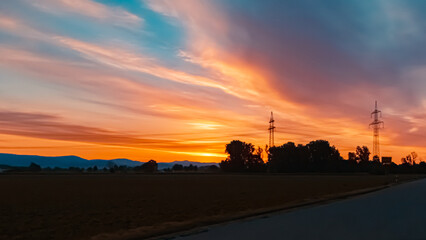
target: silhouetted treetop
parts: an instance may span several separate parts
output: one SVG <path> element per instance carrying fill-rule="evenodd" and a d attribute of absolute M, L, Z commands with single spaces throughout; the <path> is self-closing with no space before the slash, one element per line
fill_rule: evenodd
<path fill-rule="evenodd" d="M 175 171 L 182 171 L 184 167 L 183 166 L 182 164 L 175 164 L 172 166 L 172 170 Z"/>
<path fill-rule="evenodd" d="M 338 150 L 334 146 L 330 146 L 329 142 L 324 140 L 315 140 L 306 145 L 302 145 L 300 144 L 296 146 L 295 143 L 291 142 L 286 143 L 281 146 L 269 148 L 268 165 L 270 172 L 287 172 L 310 171 L 333 171 L 337 169 L 338 161 L 343 160 Z"/>
<path fill-rule="evenodd" d="M 229 154 L 228 158 L 220 163 L 221 169 L 225 171 L 236 172 L 242 172 L 246 171 L 253 172 L 264 171 L 264 163 L 262 158 L 262 154 L 263 150 L 259 147 L 256 151 L 255 146 L 250 143 L 246 143 L 238 140 L 234 140 L 227 144 L 226 147 L 225 152 Z"/>
<path fill-rule="evenodd" d="M 357 146 L 356 150 L 356 154 L 358 161 L 364 162 L 368 162 L 369 160 L 370 152 L 368 148 L 369 147 L 364 146 L 360 147 L 361 146 Z"/>
<path fill-rule="evenodd" d="M 37 164 L 33 162 L 31 162 L 29 166 L 29 170 L 32 171 L 41 171 L 41 169 L 40 165 Z"/>
<path fill-rule="evenodd" d="M 157 171 L 158 169 L 158 165 L 156 161 L 154 160 L 149 160 L 149 161 L 145 163 L 138 167 L 133 168 L 137 171 L 142 171 L 148 173 L 153 173 Z"/>

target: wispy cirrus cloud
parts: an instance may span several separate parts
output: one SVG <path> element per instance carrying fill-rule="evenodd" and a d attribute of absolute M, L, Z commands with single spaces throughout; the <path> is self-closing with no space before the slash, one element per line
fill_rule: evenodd
<path fill-rule="evenodd" d="M 68 47 L 80 53 L 85 57 L 98 62 L 114 67 L 125 70 L 135 71 L 148 74 L 171 81 L 180 83 L 212 88 L 216 88 L 234 96 L 247 99 L 250 98 L 257 93 L 251 89 L 237 87 L 232 85 L 231 82 L 224 82 L 223 79 L 207 77 L 165 67 L 153 60 L 136 53 L 130 49 L 126 49 L 121 47 L 103 46 L 99 44 L 93 44 L 69 38 L 61 37 L 56 37 L 57 40 Z"/>
<path fill-rule="evenodd" d="M 68 14 L 79 15 L 93 19 L 103 22 L 124 27 L 137 27 L 141 26 L 145 22 L 142 18 L 123 9 L 119 7 L 108 6 L 98 2 L 90 0 L 81 0 L 77 1 L 69 0 L 36 0 L 32 1 L 27 1 L 31 4 L 37 8 L 48 13 L 57 15 L 60 14 Z"/>

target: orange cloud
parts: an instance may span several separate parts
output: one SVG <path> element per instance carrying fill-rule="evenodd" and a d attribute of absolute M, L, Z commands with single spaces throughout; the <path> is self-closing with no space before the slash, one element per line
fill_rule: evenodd
<path fill-rule="evenodd" d="M 142 150 L 147 149 L 178 154 L 198 156 L 206 156 L 223 157 L 224 153 L 201 152 L 202 150 L 210 147 L 212 142 L 200 141 L 193 141 L 189 143 L 185 141 L 160 138 L 142 138 L 130 133 L 116 132 L 95 127 L 89 127 L 73 124 L 65 123 L 58 117 L 50 115 L 35 113 L 29 113 L 4 111 L 0 113 L 0 134 L 7 134 L 17 136 L 73 142 L 86 143 L 119 147 L 137 150 Z"/>

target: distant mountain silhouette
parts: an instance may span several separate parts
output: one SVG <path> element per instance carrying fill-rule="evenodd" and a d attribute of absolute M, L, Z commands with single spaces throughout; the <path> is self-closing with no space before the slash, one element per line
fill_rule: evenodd
<path fill-rule="evenodd" d="M 19 167 L 29 166 L 33 162 L 43 167 L 59 167 L 63 168 L 74 167 L 90 167 L 91 163 L 87 160 L 76 156 L 68 156 L 52 157 L 48 157 L 33 155 L 26 155 L 4 154 L 0 154 L 0 164 Z"/>
<path fill-rule="evenodd" d="M 5 165 L 19 167 L 25 167 L 30 166 L 31 162 L 35 163 L 39 165 L 43 168 L 49 167 L 54 168 L 54 167 L 65 168 L 74 167 L 85 168 L 97 166 L 99 168 L 109 167 L 115 165 L 119 166 L 123 166 L 134 167 L 142 165 L 144 162 L 135 161 L 127 159 L 121 159 L 103 160 L 101 159 L 89 160 L 76 156 L 66 156 L 50 157 L 34 155 L 21 155 L 0 153 L 0 165 Z M 188 166 L 191 164 L 198 167 L 214 165 L 219 165 L 216 163 L 205 163 L 186 161 L 176 161 L 172 162 L 167 162 L 169 163 L 161 162 L 158 163 L 158 169 L 163 170 L 161 169 L 171 168 L 175 164 L 180 164 L 184 166 Z"/>

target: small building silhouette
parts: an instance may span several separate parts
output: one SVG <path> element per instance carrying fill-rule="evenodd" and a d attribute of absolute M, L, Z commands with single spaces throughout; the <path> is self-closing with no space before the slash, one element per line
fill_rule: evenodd
<path fill-rule="evenodd" d="M 385 165 L 390 165 L 392 162 L 392 157 L 382 157 L 382 164 Z"/>

